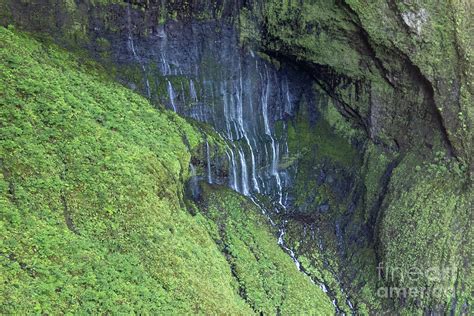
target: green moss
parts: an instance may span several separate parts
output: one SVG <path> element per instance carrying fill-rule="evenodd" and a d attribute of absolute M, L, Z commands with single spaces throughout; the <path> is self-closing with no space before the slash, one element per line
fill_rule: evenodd
<path fill-rule="evenodd" d="M 393 139 L 405 147 L 417 147 L 420 142 L 431 143 L 433 134 L 443 135 L 446 128 L 446 135 L 457 156 L 466 161 L 471 161 L 472 143 L 472 127 L 474 117 L 471 112 L 473 72 L 472 67 L 474 34 L 472 24 L 472 5 L 466 0 L 441 3 L 431 1 L 413 2 L 397 2 L 354 0 L 344 2 L 330 1 L 288 1 L 274 0 L 261 5 L 255 4 L 251 6 L 251 13 L 244 11 L 242 19 L 256 24 L 263 35 L 259 42 L 269 51 L 289 58 L 304 65 L 312 64 L 318 69 L 329 69 L 329 74 L 325 73 L 320 80 L 325 81 L 334 97 L 347 104 L 362 117 L 354 120 L 359 124 L 369 124 L 371 138 L 393 148 Z"/>
<path fill-rule="evenodd" d="M 289 237 L 287 242 L 291 244 L 295 242 L 296 239 L 300 240 L 298 248 L 297 246 L 295 251 L 305 253 L 297 257 L 306 273 L 313 278 L 323 283 L 331 290 L 331 294 L 337 301 L 338 308 L 345 313 L 352 313 L 346 302 L 346 297 L 341 290 L 341 284 L 338 283 L 334 275 L 332 274 L 330 269 L 336 272 L 337 266 L 337 262 L 334 260 L 328 260 L 328 258 L 335 258 L 336 254 L 334 252 L 329 256 L 324 254 L 314 245 L 315 241 L 310 239 L 312 237 L 303 236 L 301 231 L 296 231 L 301 229 L 297 223 L 293 223 L 297 225 L 291 226 L 287 236 L 291 236 L 295 238 Z"/>
<path fill-rule="evenodd" d="M 228 264 L 209 234 L 206 222 L 200 215 L 194 217 L 182 208 L 183 182 L 188 176 L 189 152 L 183 137 L 191 148 L 196 148 L 202 140 L 200 133 L 174 113 L 157 111 L 143 98 L 117 84 L 90 66 L 82 66 L 75 57 L 53 46 L 43 45 L 26 37 L 1 28 L 0 79 L 3 89 L 1 97 L 1 122 L 5 136 L 1 141 L 1 219 L 0 265 L 3 286 L 1 292 L 1 313 L 168 313 L 226 313 L 247 314 L 252 311 L 239 295 Z"/>
<path fill-rule="evenodd" d="M 356 156 L 356 151 L 346 139 L 339 136 L 335 134 L 333 130 L 325 120 L 318 122 L 315 131 L 315 137 L 313 137 L 313 141 L 315 141 L 320 154 L 325 157 L 334 162 L 343 164 L 344 166 L 348 166 L 353 163 Z"/>
<path fill-rule="evenodd" d="M 327 296 L 303 274 L 299 272 L 289 256 L 278 246 L 274 229 L 256 206 L 245 198 L 226 188 L 212 187 L 202 183 L 204 195 L 201 207 L 203 214 L 218 226 L 214 226 L 216 242 L 220 245 L 221 250 L 226 256 L 238 281 L 240 293 L 256 313 L 271 314 L 279 313 L 286 314 L 298 314 L 327 315 L 333 313 L 333 307 Z"/>
<path fill-rule="evenodd" d="M 325 112 L 323 118 L 312 124 L 309 119 L 310 115 L 305 100 L 303 102 L 296 119 L 288 128 L 288 140 L 290 148 L 290 152 L 303 154 L 316 150 L 317 155 L 323 159 L 325 158 L 334 163 L 338 163 L 344 166 L 352 165 L 356 156 L 356 151 L 350 143 L 352 130 L 345 121 L 344 123 L 342 118 L 335 115 L 331 117 L 330 114 L 334 112 L 329 108 L 333 105 L 327 105 L 323 108 Z"/>
<path fill-rule="evenodd" d="M 102 59 L 106 59 L 110 58 L 110 49 L 111 45 L 109 41 L 107 39 L 100 37 L 95 40 L 99 54 L 101 54 L 101 57 Z"/>
<path fill-rule="evenodd" d="M 450 304 L 455 291 L 458 298 L 457 305 L 472 304 L 472 297 L 469 297 L 472 290 L 472 271 L 461 262 L 470 259 L 465 250 L 472 246 L 469 236 L 473 234 L 469 224 L 472 202 L 472 187 L 459 179 L 457 163 L 449 164 L 444 160 L 419 166 L 413 156 L 409 154 L 395 171 L 390 186 L 390 193 L 386 211 L 383 216 L 380 234 L 382 259 L 387 271 L 395 271 L 384 277 L 388 285 L 408 288 L 419 288 L 426 291 L 425 296 L 417 295 L 408 299 L 413 304 L 416 299 L 421 306 L 434 308 L 438 304 Z M 409 271 L 422 271 L 422 275 L 414 278 Z M 439 276 L 436 271 L 446 271 L 445 275 Z M 428 275 L 425 271 L 431 271 L 432 275 Z"/>
<path fill-rule="evenodd" d="M 240 13 L 239 18 L 239 29 L 240 43 L 244 45 L 252 45 L 252 43 L 257 43 L 261 40 L 257 22 L 250 12 L 247 8 L 243 8 Z"/>
<path fill-rule="evenodd" d="M 469 104 L 472 104 L 472 88 L 470 95 L 465 99 L 461 98 L 458 103 L 449 96 L 451 91 L 471 86 L 474 78 L 472 70 L 472 64 L 469 60 L 473 53 L 471 44 L 474 40 L 472 22 L 470 26 L 465 22 L 472 19 L 472 5 L 464 1 L 445 2 L 441 3 L 430 1 L 407 3 L 394 3 L 391 7 L 383 1 L 368 1 L 352 0 L 347 2 L 357 15 L 362 27 L 366 30 L 375 48 L 377 53 L 384 62 L 389 71 L 400 72 L 396 63 L 383 55 L 388 50 L 392 50 L 405 57 L 408 62 L 416 66 L 433 87 L 434 93 L 434 102 L 442 120 L 442 124 L 446 127 L 448 136 L 458 156 L 466 160 L 470 159 L 472 133 L 463 130 L 461 121 L 457 116 L 459 112 L 470 116 L 469 121 L 471 126 L 473 117 L 469 113 Z"/>
<path fill-rule="evenodd" d="M 359 139 L 363 138 L 362 131 L 356 128 L 354 128 L 348 120 L 341 115 L 334 103 L 333 99 L 329 98 L 327 103 L 323 105 L 320 109 L 322 115 L 329 125 L 333 130 L 335 134 L 350 141 L 355 139 Z"/>
<path fill-rule="evenodd" d="M 382 193 L 383 187 L 382 181 L 388 166 L 391 160 L 388 154 L 384 152 L 373 143 L 369 142 L 364 153 L 364 169 L 363 180 L 365 188 L 365 211 L 364 220 L 367 221 L 370 215 L 369 212 Z"/>
<path fill-rule="evenodd" d="M 254 12 L 263 16 L 266 23 L 264 27 L 273 37 L 264 44 L 275 51 L 280 51 L 282 47 L 290 47 L 296 58 L 321 64 L 328 65 L 341 72 L 350 73 L 356 76 L 361 74 L 359 67 L 360 56 L 356 50 L 346 44 L 344 38 L 341 34 L 341 30 L 350 32 L 354 30 L 354 26 L 344 19 L 344 12 L 336 7 L 332 1 L 305 1 L 301 2 L 283 1 L 269 1 L 261 8 L 255 8 Z M 245 11 L 244 20 L 251 20 Z"/>

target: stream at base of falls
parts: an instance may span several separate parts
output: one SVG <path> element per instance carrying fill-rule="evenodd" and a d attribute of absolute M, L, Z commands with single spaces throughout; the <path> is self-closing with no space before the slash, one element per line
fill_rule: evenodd
<path fill-rule="evenodd" d="M 312 283 L 317 286 L 325 293 L 329 296 L 334 307 L 337 315 L 345 315 L 345 313 L 341 311 L 340 307 L 338 306 L 338 302 L 334 294 L 331 290 L 328 290 L 328 286 L 323 282 L 312 277 L 310 273 L 306 271 L 298 259 L 294 251 L 285 243 L 284 236 L 286 232 L 285 227 L 287 220 L 282 220 L 279 225 L 275 223 L 270 214 L 272 214 L 254 197 L 248 198 L 260 209 L 262 213 L 268 220 L 273 227 L 278 227 L 278 237 L 277 242 L 280 247 L 289 255 L 299 271 L 307 276 Z M 346 303 L 351 310 L 351 314 L 355 315 L 353 305 L 349 298 L 346 295 Z M 338 287 L 342 294 L 344 294 L 342 287 Z M 286 207 L 282 205 L 283 211 L 284 213 L 286 211 Z"/>

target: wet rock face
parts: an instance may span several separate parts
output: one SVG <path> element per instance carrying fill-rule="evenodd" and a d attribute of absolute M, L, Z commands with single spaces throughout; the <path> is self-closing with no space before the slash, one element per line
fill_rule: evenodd
<path fill-rule="evenodd" d="M 226 183 L 236 190 L 247 195 L 253 192 L 277 194 L 278 198 L 282 198 L 283 183 L 277 168 L 280 154 L 285 154 L 285 142 L 283 133 L 277 138 L 274 132 L 275 121 L 292 116 L 297 102 L 303 89 L 301 81 L 294 71 L 286 70 L 277 71 L 274 66 L 254 54 L 239 47 L 238 35 L 233 26 L 219 20 L 205 21 L 172 21 L 152 28 L 151 33 L 143 37 L 139 14 L 128 6 L 123 13 L 126 27 L 121 34 L 112 33 L 104 35 L 110 44 L 113 62 L 123 69 L 133 69 L 135 74 L 129 77 L 127 72 L 119 74 L 120 79 L 130 86 L 137 86 L 140 91 L 158 104 L 163 104 L 169 109 L 202 122 L 208 123 L 230 142 L 225 155 L 216 156 L 214 148 L 208 144 L 202 155 L 207 159 L 200 173 L 207 173 L 206 178 L 209 183 Z"/>
<path fill-rule="evenodd" d="M 233 25 L 219 20 L 207 21 L 171 21 L 154 29 L 153 33 L 145 37 L 136 34 L 131 11 L 126 9 L 128 33 L 121 36 L 111 36 L 109 40 L 115 64 L 125 67 L 135 67 L 142 75 L 135 78 L 120 77 L 127 84 L 138 85 L 142 93 L 149 96 L 153 100 L 180 114 L 211 125 L 230 143 L 224 157 L 215 157 L 212 147 L 205 150 L 206 158 L 206 168 L 208 182 L 227 183 L 236 190 L 246 195 L 253 193 L 263 193 L 271 195 L 281 203 L 285 204 L 287 197 L 286 189 L 291 183 L 291 170 L 283 170 L 280 166 L 281 160 L 289 155 L 286 134 L 287 124 L 294 116 L 302 96 L 311 93 L 311 82 L 307 76 L 290 67 L 283 67 L 279 69 L 250 50 L 240 48 L 238 40 L 238 34 Z M 222 178 L 216 165 L 224 166 L 223 159 L 227 161 L 227 178 Z"/>
<path fill-rule="evenodd" d="M 292 199 L 288 195 L 296 165 L 283 166 L 285 161 L 291 160 L 287 142 L 287 128 L 297 112 L 301 99 L 311 104 L 306 114 L 312 124 L 316 124 L 318 118 L 317 101 L 319 97 L 312 89 L 313 80 L 307 73 L 291 66 L 279 66 L 272 64 L 267 56 L 263 56 L 241 46 L 235 21 L 239 14 L 240 2 L 231 4 L 212 1 L 199 1 L 188 6 L 167 3 L 163 6 L 156 1 L 111 1 L 104 5 L 85 2 L 71 7 L 66 6 L 62 1 L 51 1 L 51 6 L 43 6 L 33 1 L 19 2 L 7 2 L 9 17 L 26 29 L 52 33 L 59 42 L 86 48 L 101 61 L 115 66 L 118 79 L 131 88 L 138 91 L 156 103 L 185 116 L 210 124 L 229 141 L 228 151 L 218 157 L 213 148 L 202 151 L 210 160 L 197 173 L 207 173 L 206 178 L 211 182 L 227 184 L 243 194 L 260 193 L 269 194 L 280 203 L 284 204 Z M 179 19 L 175 20 L 168 18 L 174 12 Z M 40 13 L 41 19 L 32 14 L 32 10 Z M 206 17 L 199 16 L 206 11 Z"/>

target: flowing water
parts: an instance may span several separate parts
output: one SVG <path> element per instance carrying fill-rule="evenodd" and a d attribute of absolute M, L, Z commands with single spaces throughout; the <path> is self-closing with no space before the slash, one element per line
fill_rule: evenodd
<path fill-rule="evenodd" d="M 207 171 L 208 181 L 214 183 L 228 183 L 230 187 L 248 196 L 258 193 L 267 195 L 282 207 L 286 203 L 287 189 L 291 183 L 290 170 L 280 170 L 281 154 L 288 154 L 286 124 L 279 124 L 292 116 L 296 110 L 296 105 L 302 97 L 305 83 L 292 69 L 278 69 L 252 52 L 242 50 L 239 45 L 237 34 L 233 28 L 207 23 L 178 24 L 173 22 L 159 27 L 155 32 L 146 38 L 134 42 L 132 36 L 132 27 L 129 23 L 129 34 L 127 45 L 131 54 L 143 70 L 145 83 L 144 92 L 177 113 L 210 124 L 229 144 L 226 155 L 219 158 L 207 154 Z M 211 168 L 214 164 L 211 159 L 227 159 L 228 179 L 222 178 L 216 170 Z M 151 73 L 154 77 L 153 86 L 147 81 Z M 165 87 L 166 96 L 163 92 L 159 87 Z M 276 133 L 275 125 L 280 127 Z M 215 30 L 221 28 L 220 33 Z"/>
<path fill-rule="evenodd" d="M 151 98 L 151 94 L 150 85 L 148 77 L 146 68 L 141 59 L 138 55 L 136 51 L 134 42 L 133 38 L 132 29 L 131 16 L 130 9 L 130 5 L 128 5 L 126 10 L 127 14 L 127 29 L 128 33 L 127 40 L 127 44 L 128 48 L 131 52 L 134 58 L 139 65 L 143 72 L 146 90 L 146 95 L 147 93 L 148 98 Z"/>
<path fill-rule="evenodd" d="M 208 183 L 212 184 L 213 183 L 212 178 L 210 154 L 210 147 L 208 142 L 206 139 L 206 156 L 207 168 L 207 172 L 208 178 L 207 176 L 208 182 Z"/>
<path fill-rule="evenodd" d="M 176 97 L 173 86 L 169 80 L 167 80 L 167 85 L 169 100 L 171 105 L 174 112 L 177 112 L 176 101 Z"/>
<path fill-rule="evenodd" d="M 132 28 L 129 21 L 128 30 L 127 47 L 136 62 L 140 65 L 144 75 L 144 91 L 150 98 L 158 100 L 176 113 L 210 124 L 226 140 L 228 145 L 223 157 L 215 157 L 210 143 L 206 141 L 205 147 L 206 163 L 205 168 L 207 183 L 225 184 L 256 202 L 260 193 L 271 198 L 275 206 L 271 211 L 260 208 L 272 225 L 278 227 L 278 243 L 289 255 L 299 270 L 306 274 L 293 250 L 284 241 L 286 221 L 277 224 L 272 218 L 272 214 L 286 212 L 291 203 L 288 190 L 292 183 L 293 166 L 282 168 L 282 157 L 290 157 L 290 153 L 287 139 L 289 119 L 295 116 L 298 105 L 303 98 L 308 98 L 307 91 L 311 90 L 311 82 L 306 78 L 302 78 L 299 72 L 289 67 L 277 68 L 251 51 L 246 51 L 240 48 L 237 34 L 233 28 L 214 24 L 219 22 L 199 23 L 195 22 L 184 24 L 171 22 L 164 25 L 145 39 L 141 39 L 139 50 L 132 36 Z M 151 87 L 148 79 L 151 65 L 157 65 L 154 75 L 155 85 Z M 325 284 L 310 279 L 325 292 L 329 292 Z M 224 178 L 217 166 L 224 166 L 228 169 Z M 193 179 L 196 179 L 196 166 L 190 165 Z M 165 86 L 167 96 L 158 88 Z M 130 20 L 130 10 L 128 10 L 128 20 Z"/>

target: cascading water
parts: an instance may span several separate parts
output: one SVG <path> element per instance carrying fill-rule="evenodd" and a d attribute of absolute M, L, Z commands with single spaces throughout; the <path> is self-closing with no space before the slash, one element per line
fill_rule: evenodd
<path fill-rule="evenodd" d="M 237 177 L 237 167 L 235 162 L 235 158 L 234 151 L 229 149 L 228 153 L 226 150 L 227 158 L 228 156 L 231 172 L 229 179 L 229 186 L 233 189 L 237 191 L 238 190 Z"/>
<path fill-rule="evenodd" d="M 207 172 L 208 178 L 207 176 L 208 182 L 208 183 L 212 184 L 213 183 L 212 180 L 211 163 L 210 156 L 210 147 L 208 142 L 206 139 L 206 154 L 207 168 Z"/>
<path fill-rule="evenodd" d="M 288 252 L 290 256 L 294 262 L 298 270 L 301 271 L 301 265 L 296 256 L 293 250 L 292 250 L 285 245 L 284 239 L 285 231 L 284 226 L 286 223 L 287 222 L 283 221 L 282 226 L 279 231 L 278 242 L 279 245 Z"/>
<path fill-rule="evenodd" d="M 274 129 L 274 124 L 283 118 L 283 114 L 290 115 L 294 112 L 294 103 L 287 96 L 294 82 L 288 79 L 288 72 L 276 70 L 272 65 L 251 53 L 242 53 L 238 46 L 238 40 L 233 29 L 224 29 L 222 34 L 213 37 L 211 33 L 203 31 L 210 26 L 197 24 L 190 26 L 194 31 L 186 32 L 166 26 L 160 26 L 159 30 L 146 40 L 140 42 L 140 50 L 149 54 L 140 58 L 140 65 L 157 63 L 160 75 L 155 81 L 165 83 L 167 97 L 152 89 L 152 98 L 160 100 L 175 112 L 211 124 L 229 144 L 225 157 L 228 161 L 229 171 L 229 180 L 218 178 L 216 169 L 207 172 L 214 183 L 228 183 L 232 188 L 246 195 L 261 193 L 275 198 L 282 207 L 284 203 L 284 192 L 289 181 L 282 181 L 282 175 L 279 169 L 280 152 L 286 145 L 284 130 L 277 138 Z M 199 38 L 185 38 L 186 34 L 193 34 Z M 203 27 L 201 32 L 195 31 Z"/>
<path fill-rule="evenodd" d="M 239 155 L 241 164 L 242 184 L 241 189 L 240 191 L 245 195 L 249 195 L 248 177 L 247 170 L 247 166 L 245 158 L 245 156 L 243 153 L 242 149 L 240 147 L 239 151 Z"/>
<path fill-rule="evenodd" d="M 189 86 L 191 98 L 193 102 L 197 102 L 198 100 L 198 99 L 194 83 L 195 82 L 191 79 L 189 83 Z"/>
<path fill-rule="evenodd" d="M 131 16 L 130 5 L 127 5 L 127 26 L 128 32 L 127 41 L 128 47 L 132 54 L 134 58 L 140 66 L 143 72 L 146 90 L 146 91 L 148 98 L 151 98 L 151 94 L 150 85 L 148 78 L 147 72 L 145 66 L 142 62 L 141 58 L 138 55 L 136 51 L 135 46 L 133 39 L 131 21 Z"/>
<path fill-rule="evenodd" d="M 271 217 L 273 213 L 286 212 L 289 205 L 288 192 L 294 170 L 287 166 L 284 170 L 280 167 L 282 157 L 288 157 L 289 151 L 287 140 L 288 118 L 295 115 L 296 108 L 310 84 L 307 80 L 301 80 L 295 71 L 290 68 L 276 69 L 272 64 L 250 51 L 246 53 L 239 45 L 237 34 L 233 28 L 225 27 L 215 22 L 182 24 L 171 22 L 159 27 L 159 31 L 140 42 L 142 52 L 148 52 L 147 56 L 138 57 L 130 35 L 128 46 L 132 48 L 132 54 L 143 69 L 147 79 L 146 65 L 158 64 L 159 75 L 155 72 L 157 83 L 165 83 L 167 95 L 163 95 L 158 85 L 152 90 L 147 82 L 144 91 L 179 114 L 210 124 L 226 140 L 228 145 L 222 158 L 211 154 L 212 148 L 210 143 L 206 142 L 205 154 L 206 158 L 205 172 L 209 183 L 226 184 L 235 190 L 247 196 L 258 205 L 258 192 L 271 198 L 275 206 L 272 211 L 262 211 L 273 225 L 277 225 Z M 299 270 L 304 271 L 294 252 L 284 241 L 286 221 L 279 224 L 278 243 L 290 256 Z M 219 170 L 213 170 L 213 166 L 227 166 L 227 176 L 223 177 Z M 323 291 L 327 291 L 326 286 L 317 282 Z M 195 165 L 190 170 L 195 173 Z M 226 161 L 225 165 L 217 160 Z"/>
<path fill-rule="evenodd" d="M 316 281 L 312 278 L 310 274 L 305 271 L 293 250 L 287 246 L 284 240 L 284 236 L 286 232 L 285 227 L 287 221 L 283 220 L 278 230 L 278 238 L 277 242 L 289 255 L 295 264 L 297 269 L 301 272 L 308 276 L 309 280 L 314 284 L 319 286 L 321 290 L 325 293 L 329 292 L 326 285 L 322 282 Z M 259 208 L 263 214 L 267 216 L 272 226 L 277 226 L 263 206 L 260 205 L 257 200 L 251 198 L 252 202 Z M 333 297 L 332 302 L 337 314 L 342 314 L 337 304 L 337 300 Z M 351 303 L 347 298 L 347 302 L 351 309 L 354 309 Z"/>
<path fill-rule="evenodd" d="M 168 80 L 167 79 L 167 84 L 168 94 L 170 102 L 171 105 L 174 112 L 177 112 L 177 109 L 175 101 L 176 99 L 175 93 L 172 85 L 170 81 Z"/>
<path fill-rule="evenodd" d="M 261 95 L 262 117 L 263 115 L 264 128 L 265 134 L 270 138 L 271 144 L 272 153 L 271 160 L 271 174 L 275 180 L 278 197 L 278 203 L 282 206 L 282 188 L 280 176 L 278 172 L 279 154 L 279 144 L 276 142 L 274 137 L 273 137 L 269 122 L 268 100 L 271 86 L 270 87 L 269 74 L 267 66 L 268 65 L 264 65 L 265 72 L 259 74 L 262 80 L 263 86 L 263 90 Z"/>

